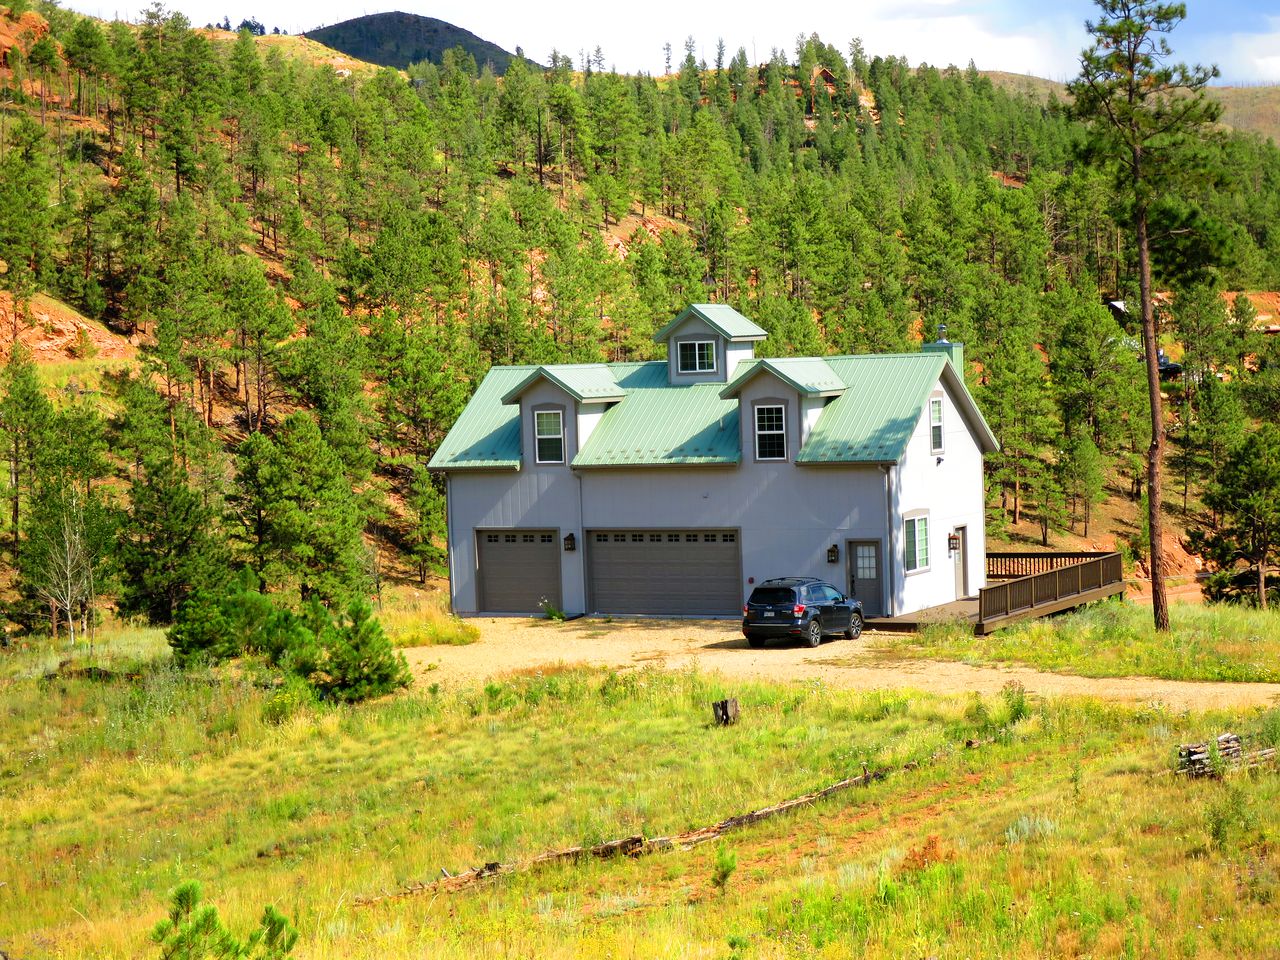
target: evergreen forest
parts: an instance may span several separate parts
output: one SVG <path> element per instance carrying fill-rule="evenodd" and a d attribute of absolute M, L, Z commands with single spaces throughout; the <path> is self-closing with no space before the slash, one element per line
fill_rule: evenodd
<path fill-rule="evenodd" d="M 720 44 L 711 63 L 668 49 L 665 76 L 616 74 L 601 49 L 577 58 L 555 52 L 546 70 L 515 58 L 501 78 L 458 49 L 404 70 L 337 71 L 254 37 L 194 28 L 183 15 L 154 4 L 134 23 L 104 23 L 44 2 L 17 1 L 0 20 L 14 39 L 0 68 L 0 334 L 8 358 L 0 379 L 5 613 L 15 630 L 90 629 L 96 610 L 166 625 L 194 610 L 182 637 L 223 616 L 216 591 L 272 597 L 314 625 L 317 606 L 336 611 L 310 634 L 363 632 L 367 612 L 351 601 L 376 597 L 388 577 L 425 581 L 443 570 L 444 489 L 424 466 L 490 365 L 654 359 L 653 332 L 691 302 L 728 302 L 770 332 L 759 356 L 914 350 L 940 334 L 966 345 L 968 381 L 1003 448 L 988 463 L 992 536 L 1032 521 L 1045 544 L 1064 530 L 1089 537 L 1092 512 L 1109 494 L 1140 503 L 1150 428 L 1137 320 L 1118 305 L 1138 303 L 1136 254 L 1113 171 L 1086 156 L 1084 128 L 1063 102 L 1005 91 L 975 68 L 910 63 L 851 41 L 801 37 L 760 64 Z M 1237 517 L 1240 496 L 1275 462 L 1280 405 L 1280 337 L 1262 337 L 1247 291 L 1280 289 L 1280 150 L 1255 134 L 1221 128 L 1185 148 L 1204 174 L 1153 196 L 1151 243 L 1163 344 L 1183 374 L 1169 385 L 1168 509 L 1207 552 L 1224 559 L 1218 592 L 1232 596 L 1240 557 L 1264 571 L 1275 537 Z M 41 296 L 58 301 L 136 347 L 136 362 L 95 365 L 92 337 L 75 344 L 78 375 L 51 391 L 49 374 L 26 347 Z M 1134 560 L 1151 548 L 1139 529 L 1124 537 Z"/>

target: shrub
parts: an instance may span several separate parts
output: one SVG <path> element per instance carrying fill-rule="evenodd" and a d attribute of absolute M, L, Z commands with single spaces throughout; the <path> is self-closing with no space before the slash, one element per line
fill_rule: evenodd
<path fill-rule="evenodd" d="M 345 615 L 322 630 L 317 639 L 322 652 L 320 669 L 312 676 L 312 685 L 322 697 L 351 702 L 389 693 L 411 684 L 411 675 L 403 655 L 395 652 L 367 602 L 352 603 Z"/>
<path fill-rule="evenodd" d="M 242 941 L 227 928 L 212 903 L 201 906 L 202 892 L 198 883 L 190 881 L 181 884 L 173 891 L 168 916 L 157 924 L 151 935 L 152 941 L 158 945 L 165 960 L 278 960 L 290 954 L 298 939 L 297 931 L 283 914 L 270 905 L 266 906 L 258 927 Z"/>
<path fill-rule="evenodd" d="M 70 348 L 70 352 L 73 358 L 84 360 L 90 359 L 96 355 L 97 349 L 86 328 L 81 326 L 77 328 L 77 335 Z"/>
<path fill-rule="evenodd" d="M 202 662 L 217 663 L 248 654 L 259 656 L 270 666 L 309 685 L 317 696 L 348 702 L 378 696 L 409 685 L 412 679 L 403 656 L 395 652 L 370 607 L 361 601 L 352 605 L 344 616 L 336 617 L 314 600 L 299 614 L 278 605 L 273 599 L 260 593 L 253 573 L 245 572 L 220 595 L 201 593 L 183 605 L 178 620 L 167 636 L 177 664 L 183 668 Z M 268 709 L 281 722 L 292 710 L 282 700 Z"/>
<path fill-rule="evenodd" d="M 1025 688 L 1018 680 L 1010 680 L 1001 688 L 1001 695 L 1006 705 L 1008 716 L 1008 723 L 1013 726 L 1029 715 L 1030 711 L 1027 700 Z"/>
<path fill-rule="evenodd" d="M 726 845 L 722 845 L 717 849 L 713 863 L 713 870 L 711 878 L 712 885 L 723 895 L 727 888 L 728 883 L 737 866 L 737 860 L 736 853 Z"/>

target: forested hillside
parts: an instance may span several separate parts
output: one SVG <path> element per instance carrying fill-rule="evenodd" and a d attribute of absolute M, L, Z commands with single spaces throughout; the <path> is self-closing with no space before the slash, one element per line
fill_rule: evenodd
<path fill-rule="evenodd" d="M 408 13 L 374 13 L 306 32 L 307 37 L 354 57 L 383 66 L 403 69 L 415 62 L 441 63 L 446 50 L 461 48 L 481 66 L 487 65 L 500 74 L 505 73 L 513 54 L 465 29 L 435 18 Z"/>
<path fill-rule="evenodd" d="M 970 382 L 1004 448 L 990 463 L 993 528 L 1031 516 L 1045 532 L 1086 531 L 1106 477 L 1141 497 L 1145 399 L 1133 331 L 1102 302 L 1134 299 L 1134 261 L 1107 173 L 1076 161 L 1079 128 L 1057 106 L 1000 91 L 974 69 L 920 67 L 812 38 L 760 67 L 725 49 L 708 65 L 688 54 L 671 77 L 613 75 L 599 53 L 580 71 L 558 54 L 544 74 L 515 60 L 501 80 L 460 52 L 398 72 L 352 77 L 259 51 L 250 35 L 218 46 L 179 15 L 153 6 L 139 25 L 105 24 L 44 4 L 4 18 L 13 37 L 0 78 L 0 254 L 4 344 L 40 321 L 29 305 L 41 290 L 134 340 L 141 360 L 94 369 L 93 344 L 82 345 L 71 388 L 48 394 L 49 373 L 16 348 L 3 376 L 0 458 L 8 462 L 6 551 L 11 617 L 27 623 L 107 595 L 125 612 L 167 622 L 197 586 L 211 590 L 246 563 L 270 593 L 333 602 L 373 589 L 389 574 L 425 576 L 441 564 L 442 488 L 422 467 L 491 363 L 652 358 L 651 333 L 690 301 L 727 301 L 770 331 L 762 356 L 907 349 L 940 331 L 967 344 Z M 1280 153 L 1251 135 L 1233 134 L 1210 146 L 1218 179 L 1202 196 L 1165 197 L 1155 209 L 1158 283 L 1174 291 L 1168 345 L 1200 377 L 1176 397 L 1175 438 L 1192 514 L 1201 488 L 1249 417 L 1274 419 L 1280 406 L 1280 350 L 1254 338 L 1247 301 L 1225 301 L 1219 290 L 1280 287 Z M 70 536 L 93 575 L 86 588 L 60 589 L 55 560 Z"/>

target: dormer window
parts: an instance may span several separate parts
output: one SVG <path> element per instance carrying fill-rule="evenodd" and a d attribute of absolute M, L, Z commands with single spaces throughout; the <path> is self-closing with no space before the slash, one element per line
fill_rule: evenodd
<path fill-rule="evenodd" d="M 757 460 L 786 460 L 787 454 L 785 423 L 785 407 L 781 405 L 760 405 L 755 408 L 755 440 Z"/>
<path fill-rule="evenodd" d="M 678 372 L 684 374 L 716 372 L 716 348 L 714 340 L 694 340 L 678 342 Z"/>
<path fill-rule="evenodd" d="M 559 410 L 535 410 L 535 459 L 538 464 L 564 464 L 565 441 L 564 434 L 563 413 Z"/>

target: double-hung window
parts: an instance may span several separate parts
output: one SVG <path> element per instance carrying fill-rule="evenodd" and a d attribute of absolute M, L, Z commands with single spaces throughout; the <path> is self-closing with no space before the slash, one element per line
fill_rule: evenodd
<path fill-rule="evenodd" d="M 534 412 L 535 424 L 535 459 L 538 464 L 558 464 L 564 462 L 564 432 L 562 410 L 542 410 Z"/>
<path fill-rule="evenodd" d="M 785 460 L 787 456 L 785 421 L 785 407 L 781 405 L 760 405 L 755 408 L 755 439 L 757 460 Z"/>
<path fill-rule="evenodd" d="M 909 572 L 928 569 L 929 563 L 928 516 L 920 516 L 906 519 L 904 525 L 905 571 Z"/>
<path fill-rule="evenodd" d="M 929 399 L 931 453 L 940 455 L 943 451 L 943 402 L 941 397 Z"/>
<path fill-rule="evenodd" d="M 715 342 L 710 340 L 703 341 L 683 341 L 678 343 L 678 373 L 703 373 L 715 371 Z"/>

